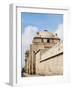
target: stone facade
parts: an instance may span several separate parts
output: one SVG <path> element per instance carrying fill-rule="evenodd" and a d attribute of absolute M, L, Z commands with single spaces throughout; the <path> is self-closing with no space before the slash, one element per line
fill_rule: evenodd
<path fill-rule="evenodd" d="M 43 75 L 62 75 L 63 73 L 63 46 L 62 42 L 57 43 L 55 46 L 54 46 L 48 50 L 47 49 L 44 53 L 43 50 L 39 50 L 36 54 L 36 74 Z"/>
<path fill-rule="evenodd" d="M 30 46 L 30 50 L 26 52 L 25 63 L 25 67 L 26 73 L 31 74 L 45 75 L 56 74 L 63 74 L 63 70 L 62 72 L 63 68 L 63 58 L 62 54 L 64 52 L 60 50 L 64 48 L 63 47 L 58 51 L 59 48 L 57 47 L 60 47 L 62 45 L 59 38 L 58 39 L 57 35 L 52 34 L 52 33 L 47 31 L 46 29 L 45 31 L 39 32 L 37 32 L 37 36 L 33 38 L 32 44 Z M 52 57 L 50 60 L 47 60 L 49 57 Z M 46 60 L 44 60 L 45 58 Z M 53 54 L 53 57 L 52 56 Z"/>

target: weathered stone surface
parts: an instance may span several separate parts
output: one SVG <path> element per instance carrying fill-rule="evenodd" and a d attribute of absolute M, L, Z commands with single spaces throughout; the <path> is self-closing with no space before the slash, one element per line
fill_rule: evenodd
<path fill-rule="evenodd" d="M 32 44 L 31 44 L 28 57 L 26 57 L 26 64 L 25 62 L 26 66 L 25 64 L 26 72 L 27 74 L 31 74 L 34 75 L 32 74 L 39 75 L 62 75 L 63 73 L 63 45 L 61 41 L 60 43 L 60 39 L 58 37 L 47 31 L 41 31 L 43 32 L 38 32 L 37 36 L 35 37 L 34 38 Z"/>

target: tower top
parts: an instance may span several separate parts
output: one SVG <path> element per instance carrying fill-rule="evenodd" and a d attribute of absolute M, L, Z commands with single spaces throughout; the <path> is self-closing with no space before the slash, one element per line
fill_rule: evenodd
<path fill-rule="evenodd" d="M 48 32 L 49 31 L 45 29 L 44 31 Z"/>

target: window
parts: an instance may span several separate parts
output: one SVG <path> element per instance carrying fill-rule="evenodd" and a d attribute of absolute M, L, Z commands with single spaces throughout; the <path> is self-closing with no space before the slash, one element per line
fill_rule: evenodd
<path fill-rule="evenodd" d="M 47 43 L 50 43 L 50 41 L 51 40 L 47 39 Z"/>
<path fill-rule="evenodd" d="M 41 39 L 42 41 L 43 43 L 43 39 Z"/>

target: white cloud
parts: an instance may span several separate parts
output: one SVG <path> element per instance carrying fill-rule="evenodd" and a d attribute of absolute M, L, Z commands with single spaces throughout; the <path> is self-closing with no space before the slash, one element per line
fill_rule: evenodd
<path fill-rule="evenodd" d="M 58 37 L 62 40 L 63 40 L 63 25 L 61 24 L 59 24 L 57 30 L 54 32 L 57 33 Z"/>
<path fill-rule="evenodd" d="M 38 28 L 34 26 L 28 26 L 24 28 L 24 32 L 22 34 L 22 67 L 24 67 L 25 62 L 24 62 L 26 49 L 27 51 L 30 47 L 31 42 L 32 44 L 33 37 L 35 37 L 36 33 L 38 30 Z"/>

